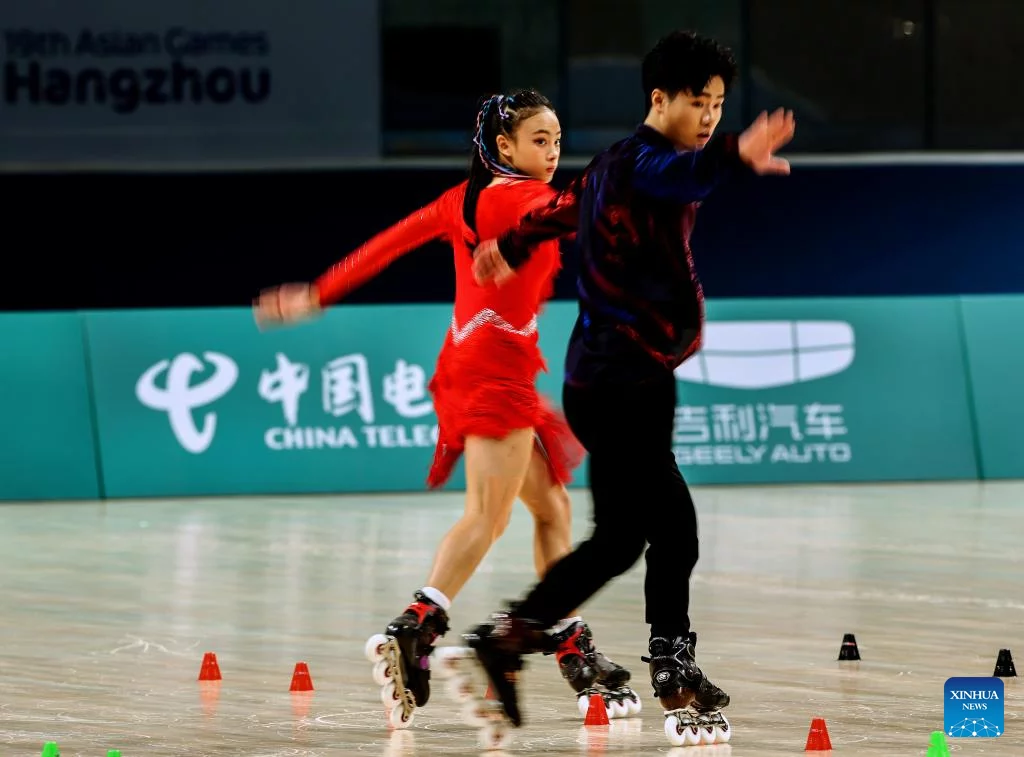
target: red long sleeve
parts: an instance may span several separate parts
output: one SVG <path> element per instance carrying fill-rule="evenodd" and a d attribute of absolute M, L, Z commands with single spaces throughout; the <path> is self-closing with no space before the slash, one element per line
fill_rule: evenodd
<path fill-rule="evenodd" d="M 325 306 L 341 299 L 350 292 L 376 276 L 398 258 L 432 240 L 447 236 L 453 225 L 453 213 L 461 212 L 461 201 L 465 188 L 463 184 L 449 190 L 428 205 L 411 214 L 388 229 L 375 236 L 327 270 L 314 284 L 317 289 L 320 306 Z"/>

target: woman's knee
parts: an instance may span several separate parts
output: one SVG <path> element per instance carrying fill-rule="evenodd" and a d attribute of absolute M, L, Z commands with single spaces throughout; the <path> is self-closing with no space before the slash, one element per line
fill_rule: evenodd
<path fill-rule="evenodd" d="M 477 543 L 484 542 L 491 546 L 504 532 L 510 522 L 511 512 L 511 507 L 503 511 L 496 508 L 490 509 L 480 509 L 467 510 L 459 520 L 458 527 L 463 539 Z"/>
<path fill-rule="evenodd" d="M 510 505 L 503 513 L 498 513 L 492 525 L 491 531 L 492 533 L 492 541 L 496 541 L 503 535 L 511 521 L 512 513 L 512 509 Z"/>
<path fill-rule="evenodd" d="M 524 493 L 521 497 L 534 519 L 537 526 L 543 528 L 553 528 L 567 526 L 571 521 L 571 501 L 568 491 L 562 486 L 553 486 L 541 493 Z"/>

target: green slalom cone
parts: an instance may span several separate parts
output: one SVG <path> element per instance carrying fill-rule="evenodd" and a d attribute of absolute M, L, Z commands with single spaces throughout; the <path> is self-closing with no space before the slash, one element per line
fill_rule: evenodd
<path fill-rule="evenodd" d="M 121 754 L 120 750 L 109 750 L 107 754 L 107 757 L 121 757 Z"/>
<path fill-rule="evenodd" d="M 943 731 L 934 731 L 931 735 L 930 744 L 927 753 L 927 757 L 950 757 L 950 753 L 946 741 L 945 735 Z"/>
<path fill-rule="evenodd" d="M 55 742 L 46 742 L 43 747 L 41 757 L 60 757 L 60 752 L 58 744 Z"/>

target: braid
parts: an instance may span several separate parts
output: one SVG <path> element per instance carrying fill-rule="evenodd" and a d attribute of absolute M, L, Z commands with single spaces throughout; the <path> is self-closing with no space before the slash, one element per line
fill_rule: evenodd
<path fill-rule="evenodd" d="M 489 142 L 493 142 L 498 132 L 511 131 L 511 123 L 515 114 L 510 108 L 510 98 L 502 94 L 496 94 L 487 99 L 479 111 L 477 117 L 476 129 L 473 141 L 476 146 L 481 160 L 492 173 L 516 176 L 526 175 L 505 164 L 496 156 L 492 152 Z M 487 128 L 496 117 L 497 127 Z"/>

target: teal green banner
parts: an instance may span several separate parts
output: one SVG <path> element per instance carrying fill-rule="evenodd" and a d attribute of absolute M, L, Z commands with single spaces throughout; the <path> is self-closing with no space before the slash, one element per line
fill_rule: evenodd
<path fill-rule="evenodd" d="M 1024 441 L 1020 435 L 1024 425 L 1024 340 L 1021 335 L 1021 325 L 1024 321 L 1024 296 L 987 296 L 983 297 L 965 297 L 961 300 L 964 335 L 967 347 L 967 366 L 976 417 L 978 454 L 980 458 L 980 477 L 988 479 L 1024 478 Z"/>
<path fill-rule="evenodd" d="M 0 437 L 0 500 L 91 499 L 100 496 L 92 420 L 85 366 L 86 357 L 81 316 L 74 313 L 0 314 L 0 414 L 3 418 L 4 432 Z"/>
<path fill-rule="evenodd" d="M 427 387 L 452 317 L 450 305 L 336 307 L 311 323 L 261 333 L 246 309 L 0 315 L 0 344 L 5 350 L 0 386 L 10 431 L 1 443 L 0 500 L 337 492 L 423 491 L 437 436 L 437 421 Z M 694 484 L 849 482 L 1024 477 L 1024 454 L 1015 434 L 1024 420 L 1015 377 L 1024 371 L 1024 351 L 1012 330 L 1024 314 L 1024 297 L 711 301 L 703 350 L 676 371 L 678 394 L 673 449 L 684 475 Z M 575 303 L 551 303 L 540 317 L 540 341 L 550 369 L 537 380 L 540 391 L 559 404 L 566 343 L 576 317 Z M 448 488 L 465 486 L 461 465 Z M 586 484 L 585 465 L 573 485 Z"/>
<path fill-rule="evenodd" d="M 436 419 L 426 387 L 451 317 L 449 305 L 388 307 L 338 307 L 311 323 L 261 334 L 244 309 L 89 314 L 87 319 L 96 409 L 106 491 L 109 496 L 423 490 L 436 436 Z M 724 301 L 710 304 L 705 349 L 677 371 L 679 393 L 674 448 L 681 467 L 693 484 L 953 479 L 977 476 L 957 300 L 926 300 Z M 552 303 L 540 317 L 541 343 L 551 370 L 538 381 L 542 391 L 559 402 L 565 344 L 577 312 L 573 303 Z M 460 469 L 449 486 L 463 486 Z M 585 468 L 575 482 L 585 483 Z"/>
<path fill-rule="evenodd" d="M 685 476 L 693 483 L 767 483 L 966 479 L 977 475 L 957 300 L 951 298 L 862 299 L 727 301 L 709 302 L 705 343 L 701 352 L 677 370 L 679 396 L 675 432 L 675 454 Z"/>

